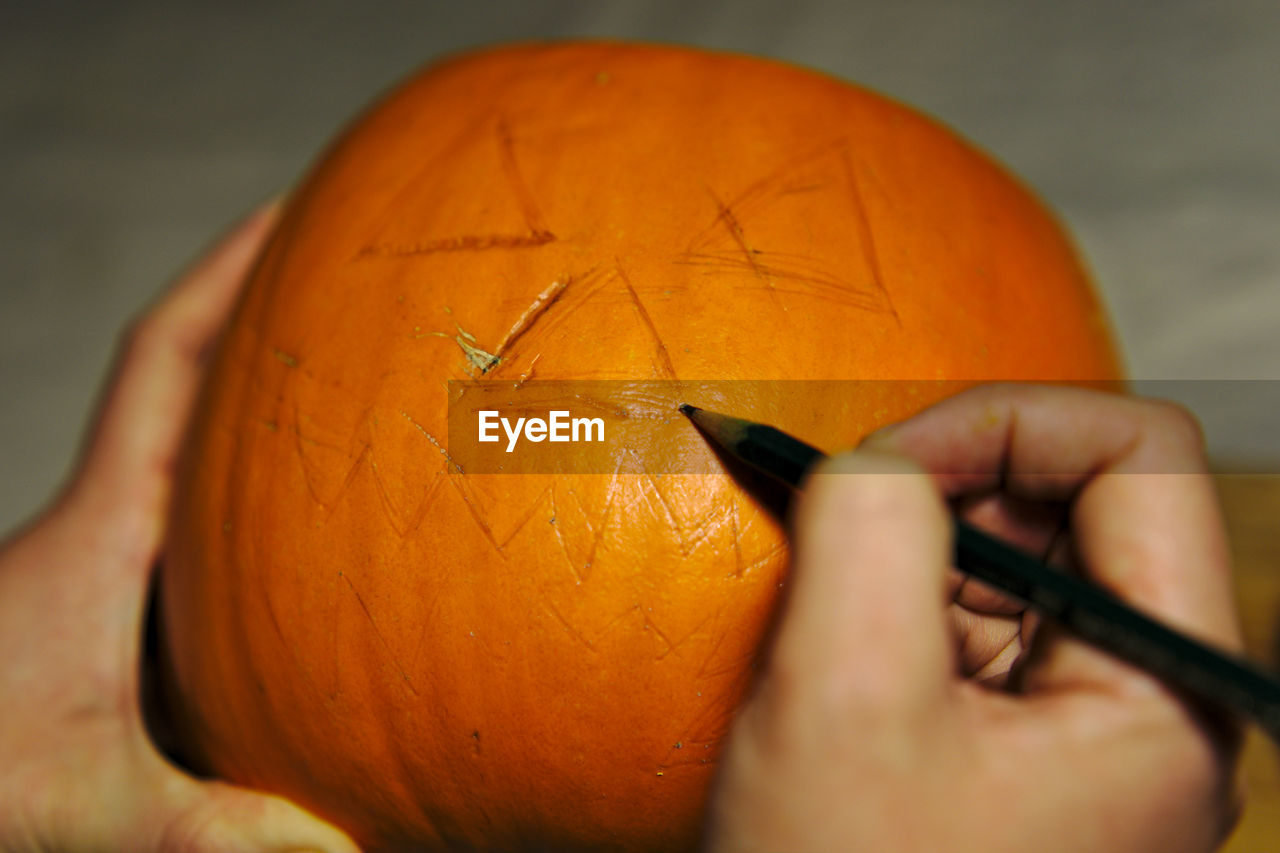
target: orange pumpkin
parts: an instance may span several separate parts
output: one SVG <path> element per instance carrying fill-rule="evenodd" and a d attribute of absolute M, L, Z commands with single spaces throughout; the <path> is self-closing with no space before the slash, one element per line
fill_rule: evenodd
<path fill-rule="evenodd" d="M 723 473 L 576 472 L 518 475 L 464 473 L 450 462 L 446 423 L 451 379 L 661 380 L 946 379 L 1110 380 L 1121 373 L 1103 314 L 1068 239 L 1035 198 L 999 167 L 939 124 L 887 99 L 823 75 L 771 61 L 679 48 L 606 43 L 512 45 L 451 58 L 409 80 L 352 126 L 297 191 L 255 273 L 212 372 L 184 459 L 160 593 L 173 719 L 197 765 L 228 779 L 281 794 L 350 831 L 367 849 L 682 850 L 693 846 L 731 717 L 747 688 L 788 564 L 783 528 L 737 480 Z M 831 450 L 932 401 L 905 384 L 836 403 L 798 384 L 782 404 L 747 381 L 697 404 L 771 422 Z M 629 441 L 714 460 L 691 427 L 673 413 L 666 423 Z"/>

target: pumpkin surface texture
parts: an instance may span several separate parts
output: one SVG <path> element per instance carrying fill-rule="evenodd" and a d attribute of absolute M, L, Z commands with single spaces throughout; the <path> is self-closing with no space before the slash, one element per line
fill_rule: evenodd
<path fill-rule="evenodd" d="M 1068 240 L 1036 199 L 997 165 L 939 124 L 887 99 L 828 77 L 775 62 L 681 48 L 604 43 L 510 45 L 446 59 L 410 79 L 350 126 L 293 195 L 249 285 L 214 363 L 183 458 L 159 595 L 168 710 L 193 765 L 227 779 L 281 794 L 349 831 L 367 850 L 681 850 L 695 847 L 721 747 L 760 655 L 788 567 L 784 525 L 729 473 L 467 473 L 450 459 L 448 432 L 449 380 L 1102 380 L 1120 377 L 1106 320 Z M 810 399 L 776 406 L 746 382 L 698 405 L 772 423 L 830 451 L 851 446 L 866 432 L 932 401 L 888 382 L 874 404 Z M 670 402 L 672 452 L 715 458 Z"/>

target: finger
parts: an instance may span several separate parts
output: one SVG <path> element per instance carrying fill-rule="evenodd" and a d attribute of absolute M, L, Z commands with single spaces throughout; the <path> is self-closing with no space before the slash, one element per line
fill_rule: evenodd
<path fill-rule="evenodd" d="M 995 681 L 993 677 L 1005 675 L 1024 650 L 1021 641 L 1023 619 L 1019 616 L 980 615 L 959 607 L 953 607 L 950 614 L 959 671 L 964 677 L 998 686 L 1004 680 Z"/>
<path fill-rule="evenodd" d="M 951 502 L 953 510 L 971 524 L 1037 557 L 1044 558 L 1066 524 L 1069 506 L 1066 502 L 1033 501 L 1002 492 L 990 492 L 981 494 L 959 496 Z"/>
<path fill-rule="evenodd" d="M 972 681 L 994 688 L 1004 687 L 1010 671 L 1019 660 L 1031 635 L 1034 621 L 1024 600 L 1011 596 L 964 573 L 954 570 L 949 572 L 948 585 L 953 603 L 951 614 L 960 673 Z M 999 492 L 960 496 L 952 502 L 952 509 L 967 521 L 1032 554 L 1047 557 L 1065 522 L 1066 505 L 1062 504 L 1027 501 Z"/>
<path fill-rule="evenodd" d="M 946 601 L 944 577 L 951 534 L 944 505 L 926 474 L 900 457 L 857 452 L 830 459 L 811 477 L 801 497 L 795 521 L 796 560 L 787 607 L 771 661 L 771 674 L 780 675 L 795 698 L 817 708 L 858 709 L 882 715 L 935 706 L 953 673 L 953 656 L 944 616 Z"/>
<path fill-rule="evenodd" d="M 870 447 L 897 448 L 918 460 L 951 490 L 989 489 L 1002 484 L 1017 495 L 1058 500 L 1075 496 L 1071 519 L 1075 548 L 1082 570 L 1095 582 L 1147 612 L 1193 634 L 1231 649 L 1241 644 L 1230 590 L 1227 548 L 1197 424 L 1186 413 L 1170 405 L 1076 389 L 1034 386 L 1001 386 L 969 391 L 869 440 Z M 1075 642 L 1055 644 L 1031 669 L 1042 684 L 1093 677 L 1104 681 L 1123 670 L 1102 654 Z"/>
<path fill-rule="evenodd" d="M 157 851 L 182 850 L 194 853 L 297 853 L 304 851 L 331 853 L 360 853 L 354 840 L 340 830 L 282 798 L 219 782 L 190 782 L 170 803 L 171 814 L 161 822 L 163 833 L 159 843 L 153 848 Z"/>
<path fill-rule="evenodd" d="M 1023 500 L 1005 493 L 992 492 L 983 494 L 960 497 L 953 502 L 953 509 L 966 521 L 1008 543 L 1042 559 L 1048 558 L 1066 523 L 1067 504 Z M 953 599 L 957 604 L 980 613 L 1003 614 L 1017 614 L 1026 610 L 1026 603 L 962 573 L 956 573 L 957 578 L 953 583 Z"/>
<path fill-rule="evenodd" d="M 273 202 L 260 208 L 234 228 L 184 274 L 175 285 L 132 329 L 113 369 L 113 377 L 99 409 L 86 454 L 69 492 L 72 498 L 91 505 L 96 516 L 110 520 L 100 528 L 115 533 L 123 546 L 149 554 L 158 540 L 174 460 L 204 368 L 204 360 L 225 323 L 235 299 L 276 220 L 279 206 Z"/>
<path fill-rule="evenodd" d="M 1084 572 L 1094 581 L 1175 628 L 1228 651 L 1241 651 L 1243 644 L 1231 588 L 1229 552 L 1211 483 L 1207 476 L 1110 473 L 1099 477 L 1084 487 L 1073 514 L 1076 548 Z M 1133 674 L 1116 660 L 1065 635 L 1057 642 L 1052 642 L 1025 675 L 1030 690 L 1067 683 L 1108 683 Z"/>
<path fill-rule="evenodd" d="M 7 766 L 0 787 L 8 797 L 4 803 L 18 806 L 20 849 L 67 851 L 129 851 L 133 853 L 246 853 L 320 851 L 327 853 L 359 853 L 359 848 L 346 833 L 283 798 L 216 781 L 200 781 L 176 768 L 156 752 L 137 721 L 124 723 L 90 715 L 80 721 L 83 725 L 63 726 L 57 748 L 19 754 L 17 768 Z M 0 819 L 0 848 L 7 850 L 5 830 L 15 829 Z M 18 786 L 5 786 L 15 772 Z"/>
<path fill-rule="evenodd" d="M 1085 481 L 1124 455 L 1141 439 L 1154 411 L 1169 407 L 1152 401 L 1089 389 L 1031 384 L 993 384 L 973 388 L 944 401 L 899 424 L 886 427 L 867 437 L 861 446 L 907 455 L 931 473 L 947 496 L 1001 490 L 1020 497 L 1041 500 L 1070 500 Z M 1150 473 L 1199 473 L 1203 463 L 1195 456 L 1164 454 L 1144 458 Z"/>

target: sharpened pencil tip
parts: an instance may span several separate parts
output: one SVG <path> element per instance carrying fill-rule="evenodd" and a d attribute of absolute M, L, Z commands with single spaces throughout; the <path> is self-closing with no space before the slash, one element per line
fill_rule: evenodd
<path fill-rule="evenodd" d="M 681 403 L 678 408 L 681 413 L 691 417 L 701 410 L 696 407 L 686 403 Z"/>

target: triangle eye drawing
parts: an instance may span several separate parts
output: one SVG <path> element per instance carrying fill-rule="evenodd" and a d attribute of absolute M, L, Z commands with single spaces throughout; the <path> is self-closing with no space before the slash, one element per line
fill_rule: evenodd
<path fill-rule="evenodd" d="M 784 311 L 797 300 L 817 300 L 898 318 L 882 274 L 876 242 L 858 171 L 846 140 L 838 139 L 795 156 L 754 182 L 725 196 L 710 187 L 706 189 L 713 213 L 706 227 L 695 235 L 675 263 L 702 267 L 705 275 L 728 275 L 739 279 L 736 289 L 760 292 Z M 771 245 L 768 234 L 794 234 L 796 222 L 803 222 L 810 236 L 806 244 Z"/>

